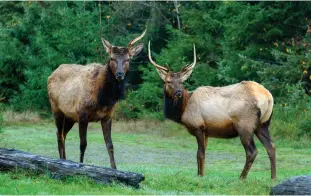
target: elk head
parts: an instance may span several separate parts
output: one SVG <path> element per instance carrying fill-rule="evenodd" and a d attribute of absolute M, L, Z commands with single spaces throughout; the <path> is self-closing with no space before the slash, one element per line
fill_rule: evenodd
<path fill-rule="evenodd" d="M 141 39 L 145 35 L 147 28 L 140 36 L 130 41 L 127 47 L 114 46 L 110 44 L 106 39 L 101 38 L 102 42 L 103 45 L 110 58 L 109 61 L 108 65 L 114 76 L 118 81 L 122 81 L 125 77 L 125 76 L 129 69 L 129 60 L 134 56 L 140 53 L 143 48 L 144 47 L 142 43 L 137 45 L 138 46 L 134 46 L 134 43 Z"/>
<path fill-rule="evenodd" d="M 157 64 L 152 60 L 151 55 L 150 46 L 150 42 L 149 40 L 148 47 L 148 53 L 149 59 L 152 65 L 155 66 L 158 73 L 161 78 L 165 83 L 164 85 L 164 89 L 165 95 L 175 100 L 181 98 L 183 94 L 183 82 L 189 78 L 195 66 L 196 62 L 196 55 L 195 44 L 194 47 L 194 60 L 192 64 L 184 66 L 180 72 L 173 72 L 169 71 L 169 69 Z"/>

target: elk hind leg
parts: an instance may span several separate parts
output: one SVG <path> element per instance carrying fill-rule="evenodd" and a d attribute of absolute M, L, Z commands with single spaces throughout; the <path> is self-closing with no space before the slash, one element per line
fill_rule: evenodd
<path fill-rule="evenodd" d="M 240 176 L 240 179 L 246 179 L 246 178 L 251 167 L 257 155 L 257 149 L 254 142 L 253 136 L 249 136 L 251 137 L 240 137 L 241 141 L 242 144 L 245 150 L 246 154 L 246 160 L 245 165 L 242 172 Z"/>
<path fill-rule="evenodd" d="M 270 160 L 271 172 L 271 178 L 274 179 L 276 178 L 276 165 L 275 150 L 275 146 L 273 142 L 272 141 L 269 131 L 269 127 L 271 119 L 271 116 L 270 119 L 266 122 L 261 125 L 257 132 L 255 132 L 256 135 L 260 141 L 264 146 L 265 147 L 268 154 Z"/>

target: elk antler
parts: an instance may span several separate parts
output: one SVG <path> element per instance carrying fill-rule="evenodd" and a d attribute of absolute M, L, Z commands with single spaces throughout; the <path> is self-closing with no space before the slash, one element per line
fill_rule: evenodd
<path fill-rule="evenodd" d="M 149 40 L 148 47 L 148 54 L 150 62 L 157 68 L 167 72 L 170 70 L 167 68 L 165 68 L 157 64 L 152 60 L 151 55 L 150 45 L 150 41 Z"/>
<path fill-rule="evenodd" d="M 193 44 L 194 50 L 194 60 L 192 64 L 188 65 L 187 65 L 181 70 L 184 71 L 185 71 L 193 69 L 196 63 L 196 53 L 195 44 Z"/>
<path fill-rule="evenodd" d="M 144 36 L 146 33 L 147 29 L 145 29 L 145 31 L 138 37 L 130 41 L 128 45 L 128 47 L 129 49 L 132 45 L 143 37 L 144 37 Z"/>

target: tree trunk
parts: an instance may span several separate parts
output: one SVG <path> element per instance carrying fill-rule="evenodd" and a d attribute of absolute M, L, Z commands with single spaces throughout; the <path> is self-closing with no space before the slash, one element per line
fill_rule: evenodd
<path fill-rule="evenodd" d="M 297 176 L 286 180 L 272 188 L 271 192 L 269 193 L 272 195 L 311 195 L 311 176 L 303 175 L 305 176 Z"/>
<path fill-rule="evenodd" d="M 37 155 L 30 154 L 25 152 L 12 149 L 8 149 L 0 148 L 0 171 L 3 170 L 25 169 L 40 173 L 44 173 L 49 172 L 53 178 L 60 179 L 69 176 L 86 176 L 94 180 L 99 183 L 105 184 L 109 184 L 113 181 L 118 181 L 124 184 L 129 185 L 136 187 L 139 187 L 139 183 L 144 180 L 144 175 L 135 173 L 119 171 L 114 169 L 82 164 L 74 162 L 68 160 L 54 159 Z"/>
<path fill-rule="evenodd" d="M 172 1 L 174 2 L 174 6 L 176 11 L 177 17 L 176 15 L 178 27 L 179 31 L 181 28 L 179 15 L 178 4 L 177 0 Z"/>

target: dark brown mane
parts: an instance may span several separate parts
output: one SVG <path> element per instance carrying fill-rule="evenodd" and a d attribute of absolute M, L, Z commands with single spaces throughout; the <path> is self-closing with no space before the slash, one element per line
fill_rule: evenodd
<path fill-rule="evenodd" d="M 125 79 L 121 81 L 117 81 L 113 75 L 113 74 L 109 66 L 108 65 L 104 65 L 107 67 L 105 78 L 102 85 L 99 87 L 98 92 L 97 99 L 98 97 L 98 105 L 102 107 L 106 106 L 107 107 L 112 106 L 117 103 L 120 99 L 124 99 L 125 95 L 125 93 L 126 77 Z"/>
<path fill-rule="evenodd" d="M 113 146 L 111 135 L 112 116 L 114 111 L 115 106 L 119 100 L 124 98 L 126 82 L 130 64 L 130 58 L 139 54 L 143 48 L 144 44 L 135 45 L 133 44 L 145 36 L 146 30 L 140 36 L 130 41 L 127 47 L 122 47 L 114 46 L 102 37 L 101 41 L 105 50 L 109 56 L 108 64 L 104 65 L 93 62 L 90 66 L 85 66 L 74 64 L 62 64 L 48 77 L 48 94 L 57 129 L 57 138 L 59 155 L 61 159 L 66 159 L 65 144 L 66 136 L 73 126 L 76 121 L 79 125 L 80 151 L 80 162 L 83 163 L 85 151 L 87 146 L 87 135 L 88 123 L 100 120 L 103 134 L 110 160 L 110 164 L 113 169 L 116 169 Z"/>
<path fill-rule="evenodd" d="M 177 99 L 174 99 L 170 97 L 164 92 L 164 113 L 165 117 L 178 123 L 182 122 L 181 121 L 181 117 L 186 106 L 188 98 L 189 99 L 191 95 L 191 94 L 189 95 L 187 91 L 188 90 L 183 89 L 183 96 Z"/>

